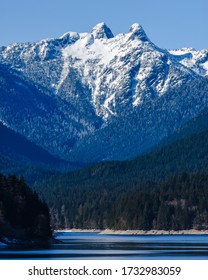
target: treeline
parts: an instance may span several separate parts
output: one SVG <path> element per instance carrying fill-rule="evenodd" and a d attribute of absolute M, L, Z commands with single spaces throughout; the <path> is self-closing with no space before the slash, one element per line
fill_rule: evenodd
<path fill-rule="evenodd" d="M 49 211 L 47 205 L 39 199 L 38 195 L 30 189 L 26 185 L 22 177 L 18 178 L 13 175 L 6 177 L 0 174 L 0 239 L 7 238 L 11 239 L 13 238 L 21 240 L 40 239 L 46 239 L 51 236 L 50 219 Z"/>
<path fill-rule="evenodd" d="M 168 178 L 160 182 L 147 182 L 129 189 L 123 187 L 119 187 L 112 189 L 107 187 L 101 188 L 91 188 L 90 186 L 86 188 L 60 188 L 58 194 L 52 189 L 47 195 L 47 201 L 51 210 L 52 220 L 53 227 L 93 229 L 103 229 L 107 228 L 116 229 L 138 229 L 147 230 L 151 229 L 174 230 L 189 229 L 193 228 L 198 229 L 208 229 L 208 175 L 205 173 L 200 173 L 192 174 L 185 173 Z"/>

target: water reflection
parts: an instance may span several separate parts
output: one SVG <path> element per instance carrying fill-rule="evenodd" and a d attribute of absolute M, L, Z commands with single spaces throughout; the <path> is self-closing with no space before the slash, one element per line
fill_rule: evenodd
<path fill-rule="evenodd" d="M 55 244 L 42 248 L 32 248 L 4 247 L 0 248 L 0 258 L 3 259 L 208 259 L 208 235 L 171 235 L 167 236 L 163 235 L 154 236 L 146 235 L 141 236 L 123 235 L 103 235 L 96 233 L 77 233 L 71 232 L 56 233 L 56 238 L 63 243 Z"/>

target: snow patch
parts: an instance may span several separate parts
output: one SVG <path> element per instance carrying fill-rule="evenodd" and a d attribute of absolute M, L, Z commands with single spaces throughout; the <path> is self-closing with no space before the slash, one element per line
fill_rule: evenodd
<path fill-rule="evenodd" d="M 203 66 L 203 67 L 207 72 L 206 74 L 208 74 L 208 65 L 208 61 L 204 63 Z"/>

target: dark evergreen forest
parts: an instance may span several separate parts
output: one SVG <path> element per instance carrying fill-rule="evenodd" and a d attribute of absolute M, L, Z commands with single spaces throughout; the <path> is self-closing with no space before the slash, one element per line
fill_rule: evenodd
<path fill-rule="evenodd" d="M 23 178 L 18 178 L 13 175 L 6 177 L 0 174 L 0 240 L 6 237 L 10 239 L 29 240 L 33 239 L 40 240 L 47 239 L 51 236 L 50 219 L 49 211 L 47 205 L 39 199 L 38 195 L 28 187 L 25 183 Z"/>
<path fill-rule="evenodd" d="M 126 229 L 174 229 L 174 230 L 195 228 L 199 229 L 208 228 L 207 210 L 208 208 L 207 198 L 208 194 L 208 132 L 204 131 L 183 139 L 158 149 L 147 154 L 128 161 L 114 162 L 105 162 L 94 165 L 81 170 L 53 177 L 36 188 L 39 193 L 47 202 L 51 211 L 53 227 L 99 228 Z"/>
<path fill-rule="evenodd" d="M 58 196 L 52 189 L 47 198 L 52 214 L 52 218 L 53 226 L 59 228 L 65 228 L 63 227 L 74 228 L 103 229 L 107 228 L 114 229 L 141 229 L 145 230 L 156 229 L 166 230 L 197 229 L 208 229 L 208 174 L 198 172 L 194 174 L 183 173 L 166 179 L 159 182 L 148 182 L 126 189 L 125 186 L 113 188 L 106 187 L 104 188 L 92 188 L 89 186 L 86 188 L 62 188 Z"/>

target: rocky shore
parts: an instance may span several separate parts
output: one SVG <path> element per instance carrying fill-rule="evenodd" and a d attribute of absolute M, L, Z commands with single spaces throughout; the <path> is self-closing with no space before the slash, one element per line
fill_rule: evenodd
<path fill-rule="evenodd" d="M 203 234 L 208 234 L 208 230 L 197 230 L 193 229 L 189 230 L 181 230 L 177 231 L 169 230 L 171 231 L 161 230 L 147 230 L 149 231 L 143 230 L 110 230 L 106 229 L 106 230 L 100 232 L 100 234 L 110 234 L 135 235 L 186 235 Z"/>
<path fill-rule="evenodd" d="M 78 229 L 72 228 L 74 229 L 55 230 L 58 232 L 96 232 L 100 234 L 110 234 L 129 235 L 197 235 L 208 234 L 208 230 L 198 230 L 194 229 L 186 230 L 173 231 L 173 230 L 168 231 L 164 230 L 147 230 L 149 231 L 143 230 L 117 230 L 107 229 L 103 230 L 93 229 Z"/>

